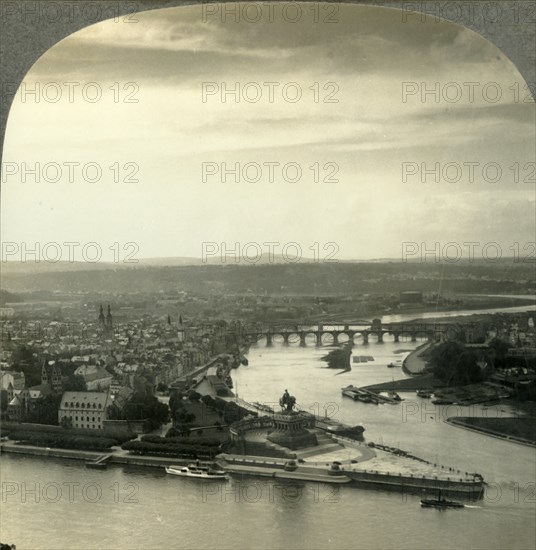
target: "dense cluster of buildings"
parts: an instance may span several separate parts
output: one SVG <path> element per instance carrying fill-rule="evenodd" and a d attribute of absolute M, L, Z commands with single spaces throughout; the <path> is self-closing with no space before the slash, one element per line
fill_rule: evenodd
<path fill-rule="evenodd" d="M 122 406 L 128 397 L 138 390 L 154 392 L 158 388 L 165 387 L 207 362 L 216 355 L 229 349 L 229 341 L 224 332 L 210 330 L 207 324 L 197 326 L 184 324 L 181 317 L 174 322 L 168 314 L 164 319 L 144 318 L 138 322 L 130 320 L 124 321 L 114 319 L 110 305 L 106 311 L 100 306 L 96 321 L 71 323 L 52 321 L 15 321 L 11 319 L 2 322 L 2 349 L 0 357 L 0 389 L 5 390 L 4 397 L 8 402 L 2 413 L 10 420 L 24 421 L 30 417 L 40 399 L 51 395 L 61 399 L 58 412 L 58 420 L 74 427 L 100 429 L 108 418 L 110 405 Z M 21 354 L 21 349 L 26 350 L 26 354 Z"/>

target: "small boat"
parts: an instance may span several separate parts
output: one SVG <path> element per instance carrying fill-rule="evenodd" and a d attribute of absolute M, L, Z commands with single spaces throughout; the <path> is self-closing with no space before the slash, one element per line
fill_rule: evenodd
<path fill-rule="evenodd" d="M 437 499 L 421 499 L 421 507 L 432 507 L 441 509 L 454 508 L 463 508 L 466 506 L 462 503 L 457 501 L 453 501 L 447 500 L 441 496 L 441 491 L 439 490 Z"/>
<path fill-rule="evenodd" d="M 396 364 L 392 362 L 387 365 L 388 368 L 392 368 L 401 367 L 401 364 Z"/>
<path fill-rule="evenodd" d="M 416 394 L 418 397 L 425 398 L 431 398 L 433 393 L 432 391 L 423 389 L 419 389 L 421 390 L 417 390 Z"/>
<path fill-rule="evenodd" d="M 402 400 L 400 396 L 393 390 L 390 390 L 388 393 L 388 397 L 396 401 L 400 401 Z"/>
<path fill-rule="evenodd" d="M 343 395 L 352 399 L 355 400 L 359 399 L 359 394 L 354 391 L 346 389 L 343 389 L 342 392 Z"/>
<path fill-rule="evenodd" d="M 227 479 L 227 475 L 226 471 L 214 469 L 209 465 L 191 464 L 187 466 L 176 466 L 172 465 L 168 467 L 165 467 L 166 473 L 184 477 L 191 477 L 207 479 Z"/>

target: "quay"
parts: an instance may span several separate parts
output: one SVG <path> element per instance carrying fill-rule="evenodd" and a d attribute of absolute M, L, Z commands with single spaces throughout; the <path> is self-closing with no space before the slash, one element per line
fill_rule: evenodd
<path fill-rule="evenodd" d="M 289 459 L 285 459 L 252 455 L 238 455 L 223 453 L 215 457 L 214 461 L 223 469 L 232 475 L 257 476 L 288 480 L 343 484 L 408 492 L 436 491 L 440 489 L 446 493 L 460 495 L 470 498 L 481 498 L 484 488 L 484 480 L 477 474 L 471 474 L 408 456 L 402 456 L 343 437 L 331 437 L 331 445 L 324 444 L 317 449 L 311 448 L 299 450 L 296 454 L 296 469 L 288 470 Z M 12 443 L 1 443 L 0 452 L 24 456 L 85 461 L 96 461 L 103 454 L 98 452 L 37 447 Z M 107 465 L 149 467 L 161 469 L 172 464 L 189 465 L 192 459 L 135 455 L 121 449 L 115 449 L 107 455 Z M 341 469 L 333 471 L 333 464 Z"/>
<path fill-rule="evenodd" d="M 404 359 L 402 365 L 403 370 L 406 374 L 413 375 L 422 374 L 426 367 L 426 361 L 423 357 L 430 349 L 435 343 L 428 341 L 418 347 L 407 355 Z"/>
<path fill-rule="evenodd" d="M 377 392 L 370 390 L 370 388 L 358 388 L 352 385 L 342 388 L 342 394 L 355 400 L 369 403 L 394 404 L 398 404 L 400 400 L 393 397 L 384 396 Z"/>

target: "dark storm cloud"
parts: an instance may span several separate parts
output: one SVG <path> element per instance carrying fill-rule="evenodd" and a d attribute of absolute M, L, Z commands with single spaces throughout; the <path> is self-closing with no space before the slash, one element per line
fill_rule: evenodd
<path fill-rule="evenodd" d="M 171 84 L 199 79 L 220 79 L 258 74 L 260 62 L 265 76 L 313 69 L 319 73 L 364 75 L 387 71 L 413 77 L 451 65 L 485 64 L 496 60 L 498 51 L 486 41 L 454 24 L 424 25 L 417 22 L 401 23 L 401 16 L 398 10 L 343 6 L 338 24 L 312 24 L 306 17 L 301 23 L 276 25 L 265 20 L 250 25 L 216 22 L 202 23 L 200 11 L 176 9 L 139 14 L 140 23 L 120 29 L 90 27 L 64 40 L 59 47 L 52 48 L 34 67 L 33 72 L 40 77 L 70 76 L 105 81 L 121 78 L 158 81 Z"/>

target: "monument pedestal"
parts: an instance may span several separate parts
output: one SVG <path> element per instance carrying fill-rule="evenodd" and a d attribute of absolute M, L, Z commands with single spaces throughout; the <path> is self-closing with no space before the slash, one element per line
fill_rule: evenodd
<path fill-rule="evenodd" d="M 266 437 L 269 441 L 293 450 L 318 445 L 316 435 L 306 429 L 307 419 L 295 412 L 274 413 L 273 420 L 273 424 L 274 430 Z"/>

